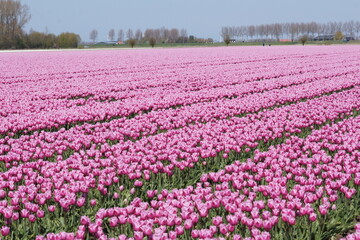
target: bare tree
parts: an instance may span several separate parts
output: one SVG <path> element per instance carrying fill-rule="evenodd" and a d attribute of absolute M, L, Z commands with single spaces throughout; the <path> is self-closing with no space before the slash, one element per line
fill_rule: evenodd
<path fill-rule="evenodd" d="M 170 31 L 169 41 L 173 43 L 177 42 L 177 41 L 179 37 L 179 30 L 175 28 L 172 28 Z"/>
<path fill-rule="evenodd" d="M 282 36 L 282 25 L 278 23 L 274 24 L 273 25 L 272 30 L 273 34 L 272 32 L 273 35 L 276 39 L 278 42 L 280 39 L 281 34 Z"/>
<path fill-rule="evenodd" d="M 154 29 L 146 29 L 144 33 L 144 37 L 146 40 L 150 40 L 149 39 L 154 37 Z"/>
<path fill-rule="evenodd" d="M 290 37 L 291 35 L 291 40 L 294 41 L 296 37 L 297 35 L 298 37 L 299 31 L 299 24 L 297 23 L 290 23 L 289 29 Z"/>
<path fill-rule="evenodd" d="M 279 40 L 283 37 L 288 37 L 293 41 L 298 40 L 305 35 L 311 40 L 315 38 L 315 35 L 324 37 L 324 39 L 328 37 L 325 35 L 333 35 L 339 31 L 347 36 L 355 38 L 359 38 L 360 28 L 360 22 L 358 21 L 337 22 L 332 22 L 323 23 L 311 22 L 306 23 L 302 22 L 282 23 L 254 25 L 231 27 L 225 26 L 221 28 L 220 34 L 223 40 L 225 36 L 229 36 L 231 40 L 232 39 L 240 39 L 244 37 L 247 37 L 253 40 L 254 36 L 256 37 L 255 41 L 264 40 L 271 38 Z"/>
<path fill-rule="evenodd" d="M 355 37 L 355 22 L 353 21 L 348 21 L 344 23 L 343 26 L 343 32 L 345 32 L 347 36 Z"/>
<path fill-rule="evenodd" d="M 96 40 L 98 35 L 98 31 L 95 29 L 93 29 L 90 33 L 89 38 L 90 36 L 90 38 L 94 43 Z"/>
<path fill-rule="evenodd" d="M 29 9 L 27 5 L 22 5 L 20 1 L 8 0 L 0 0 L 0 46 L 7 47 L 16 47 L 18 40 L 22 38 L 23 32 L 23 28 L 28 21 L 30 20 L 31 16 L 29 12 Z"/>
<path fill-rule="evenodd" d="M 139 42 L 142 40 L 143 36 L 143 34 L 141 30 L 139 29 L 137 29 L 135 33 L 135 39 Z"/>
<path fill-rule="evenodd" d="M 256 32 L 256 29 L 254 25 L 249 25 L 251 26 L 247 26 L 247 36 L 251 38 L 251 39 L 255 36 Z"/>
<path fill-rule="evenodd" d="M 238 32 L 239 32 L 239 36 L 240 40 L 244 40 L 244 37 L 248 35 L 247 28 L 244 26 L 240 26 Z"/>
<path fill-rule="evenodd" d="M 163 26 L 160 30 L 159 28 L 160 32 L 160 38 L 162 42 L 167 42 L 169 40 L 170 32 L 169 30 L 164 27 Z"/>
<path fill-rule="evenodd" d="M 316 22 L 312 22 L 308 24 L 309 33 L 310 33 L 312 38 L 314 38 L 315 34 L 316 33 L 318 32 L 318 28 L 319 28 L 318 24 Z"/>
<path fill-rule="evenodd" d="M 126 34 L 127 36 L 126 35 L 127 39 L 127 43 L 131 46 L 132 49 L 136 44 L 136 39 L 134 37 L 133 31 L 130 29 L 129 28 Z"/>
<path fill-rule="evenodd" d="M 222 27 L 221 32 L 221 34 L 220 32 L 222 39 L 223 37 L 224 42 L 226 43 L 225 39 L 231 39 L 230 31 L 231 31 L 229 27 Z"/>
<path fill-rule="evenodd" d="M 354 33 L 355 31 L 357 36 L 355 37 L 359 38 L 360 36 L 359 37 L 360 31 L 360 21 L 356 21 L 354 24 Z"/>
<path fill-rule="evenodd" d="M 130 29 L 129 28 L 126 34 L 127 39 L 129 40 L 134 38 L 134 35 L 132 30 Z"/>
<path fill-rule="evenodd" d="M 161 30 L 159 29 L 155 29 L 154 32 L 154 38 L 155 38 L 157 42 L 161 42 Z"/>
<path fill-rule="evenodd" d="M 123 30 L 121 28 L 118 32 L 118 41 L 119 41 L 123 42 L 124 40 L 124 35 L 125 35 Z"/>
<path fill-rule="evenodd" d="M 108 37 L 110 41 L 114 41 L 115 37 L 115 30 L 114 29 L 110 29 L 108 35 Z"/>
<path fill-rule="evenodd" d="M 185 29 L 181 29 L 180 32 L 180 38 L 182 43 L 183 43 L 187 42 L 188 36 L 187 30 Z"/>

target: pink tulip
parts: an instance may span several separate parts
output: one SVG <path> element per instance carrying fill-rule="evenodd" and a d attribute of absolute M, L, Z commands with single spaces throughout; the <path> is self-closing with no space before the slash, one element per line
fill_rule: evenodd
<path fill-rule="evenodd" d="M 48 208 L 49 213 L 50 212 L 54 212 L 56 208 L 54 205 L 50 205 Z"/>
<path fill-rule="evenodd" d="M 93 206 L 95 206 L 97 204 L 97 200 L 95 199 L 91 199 L 90 201 L 90 205 Z"/>
<path fill-rule="evenodd" d="M 180 226 L 176 226 L 175 229 L 177 236 L 179 236 L 183 234 L 184 234 L 184 227 Z M 189 224 L 191 223 L 186 223 Z M 191 227 L 190 225 L 190 227 L 189 230 Z"/>
<path fill-rule="evenodd" d="M 91 221 L 89 217 L 85 216 L 81 216 L 80 221 L 81 224 L 86 226 L 90 224 Z"/>
<path fill-rule="evenodd" d="M 309 220 L 313 222 L 316 221 L 317 217 L 318 216 L 314 213 L 311 213 L 309 216 Z"/>
<path fill-rule="evenodd" d="M 34 222 L 36 221 L 36 216 L 32 214 L 30 214 L 28 218 L 29 218 L 29 221 L 33 223 Z"/>
<path fill-rule="evenodd" d="M 4 237 L 10 234 L 10 228 L 6 226 L 2 226 L 1 231 L 1 233 Z"/>

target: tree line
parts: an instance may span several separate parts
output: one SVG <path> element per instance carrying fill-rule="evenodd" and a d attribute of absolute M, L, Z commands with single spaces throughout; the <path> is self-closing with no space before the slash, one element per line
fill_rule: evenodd
<path fill-rule="evenodd" d="M 187 43 L 193 39 L 194 41 L 194 37 L 190 38 L 186 29 L 181 29 L 173 28 L 169 29 L 164 27 L 160 28 L 149 28 L 144 31 L 140 29 L 135 30 L 129 29 L 125 32 L 125 31 L 121 29 L 117 31 L 117 36 L 115 36 L 115 29 L 110 29 L 108 33 L 108 40 L 111 41 L 125 42 L 126 40 L 130 45 L 134 45 L 137 43 L 141 44 L 148 43 L 152 46 L 158 43 Z M 98 31 L 95 29 L 88 34 L 90 38 L 94 43 L 97 39 L 98 35 Z"/>
<path fill-rule="evenodd" d="M 297 40 L 303 36 L 307 36 L 310 40 L 311 39 L 317 36 L 328 35 L 333 35 L 337 32 L 342 32 L 346 36 L 351 37 L 355 39 L 360 37 L 360 21 L 354 21 L 352 20 L 343 22 L 339 21 L 333 21 L 325 23 L 310 22 L 306 23 L 299 22 L 285 23 L 279 23 L 255 25 L 250 25 L 226 27 L 222 27 L 221 31 L 221 35 L 224 40 L 230 39 L 235 40 L 244 41 L 253 40 L 253 41 L 257 40 L 261 41 L 266 40 L 275 40 L 279 41 L 280 39 L 287 38 L 293 41 Z"/>
<path fill-rule="evenodd" d="M 30 33 L 24 35 L 23 42 L 25 48 L 36 48 L 40 49 L 57 48 L 77 48 L 81 40 L 80 36 L 78 34 L 66 32 L 67 33 L 62 33 L 58 35 L 34 31 L 30 31 Z"/>
<path fill-rule="evenodd" d="M 20 3 L 22 2 L 15 0 L 0 0 L 0 49 L 21 48 L 73 48 L 77 47 L 80 40 L 80 36 L 74 33 L 62 33 L 57 35 L 32 31 L 30 33 L 26 33 L 23 28 L 27 24 L 31 17 L 28 6 Z"/>

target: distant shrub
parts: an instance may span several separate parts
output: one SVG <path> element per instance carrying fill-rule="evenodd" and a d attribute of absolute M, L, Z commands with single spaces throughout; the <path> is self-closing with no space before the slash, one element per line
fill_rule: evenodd
<path fill-rule="evenodd" d="M 344 39 L 344 35 L 341 31 L 337 31 L 334 36 L 334 38 L 336 41 L 340 41 Z"/>
<path fill-rule="evenodd" d="M 132 49 L 136 44 L 136 39 L 132 39 L 134 38 L 127 40 L 127 42 L 131 47 Z"/>
<path fill-rule="evenodd" d="M 308 36 L 306 35 L 302 35 L 304 36 L 300 37 L 300 39 L 299 39 L 303 46 L 305 45 L 305 44 L 308 40 Z"/>
<path fill-rule="evenodd" d="M 156 43 L 156 39 L 152 37 L 152 38 L 149 39 L 149 43 L 153 49 L 153 47 L 154 47 Z"/>
<path fill-rule="evenodd" d="M 225 35 L 223 38 L 224 41 L 227 46 L 230 44 L 231 40 L 229 35 Z"/>
<path fill-rule="evenodd" d="M 77 48 L 80 41 L 80 36 L 74 33 L 62 33 L 56 38 L 57 46 L 60 48 Z"/>

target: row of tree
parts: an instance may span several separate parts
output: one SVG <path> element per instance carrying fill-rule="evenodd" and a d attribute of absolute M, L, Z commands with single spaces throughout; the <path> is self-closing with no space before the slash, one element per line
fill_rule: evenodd
<path fill-rule="evenodd" d="M 228 38 L 241 41 L 246 40 L 279 40 L 285 38 L 291 39 L 292 41 L 296 40 L 302 36 L 308 36 L 310 39 L 316 36 L 327 35 L 333 35 L 337 32 L 341 32 L 350 37 L 354 38 L 359 38 L 360 34 L 360 21 L 347 21 L 345 22 L 335 22 L 319 23 L 315 22 L 301 23 L 296 22 L 288 23 L 280 23 L 268 24 L 254 25 L 240 26 L 226 27 L 222 27 L 221 31 L 221 35 L 223 39 Z"/>
<path fill-rule="evenodd" d="M 24 49 L 28 48 L 33 49 L 38 49 L 61 48 L 77 48 L 81 40 L 79 35 L 73 33 L 65 32 L 67 33 L 62 33 L 58 35 L 39 32 L 35 31 L 32 31 L 28 34 L 24 33 L 22 34 L 12 42 L 13 41 L 8 41 L 0 43 L 0 49 L 7 49 L 11 48 Z"/>
<path fill-rule="evenodd" d="M 79 35 L 72 33 L 66 32 L 68 33 L 61 33 L 60 35 L 56 36 L 55 34 L 51 34 L 33 31 L 32 30 L 29 34 L 25 34 L 23 38 L 23 47 L 26 48 L 37 48 L 41 49 L 46 48 L 44 49 L 51 48 L 77 48 L 81 40 Z"/>
<path fill-rule="evenodd" d="M 53 34 L 42 33 L 34 31 L 30 31 L 27 35 L 23 29 L 26 23 L 30 20 L 31 16 L 27 5 L 23 5 L 20 1 L 10 0 L 0 0 L 0 49 L 19 48 L 76 48 L 80 41 L 80 36 L 74 33 L 62 33 L 57 36 Z"/>
<path fill-rule="evenodd" d="M 126 32 L 122 29 L 118 30 L 117 34 L 117 38 L 116 38 L 114 29 L 110 29 L 108 33 L 108 41 L 114 41 L 116 40 L 120 42 L 124 42 L 125 40 L 130 41 L 134 41 L 134 40 L 138 43 L 152 42 L 161 43 L 185 43 L 189 41 L 188 33 L 186 29 L 180 29 L 174 28 L 170 29 L 164 27 L 155 29 L 149 28 L 143 32 L 140 28 L 134 31 L 132 29 L 128 29 Z M 98 31 L 95 29 L 90 32 L 89 38 L 94 42 L 97 40 L 98 35 Z"/>

